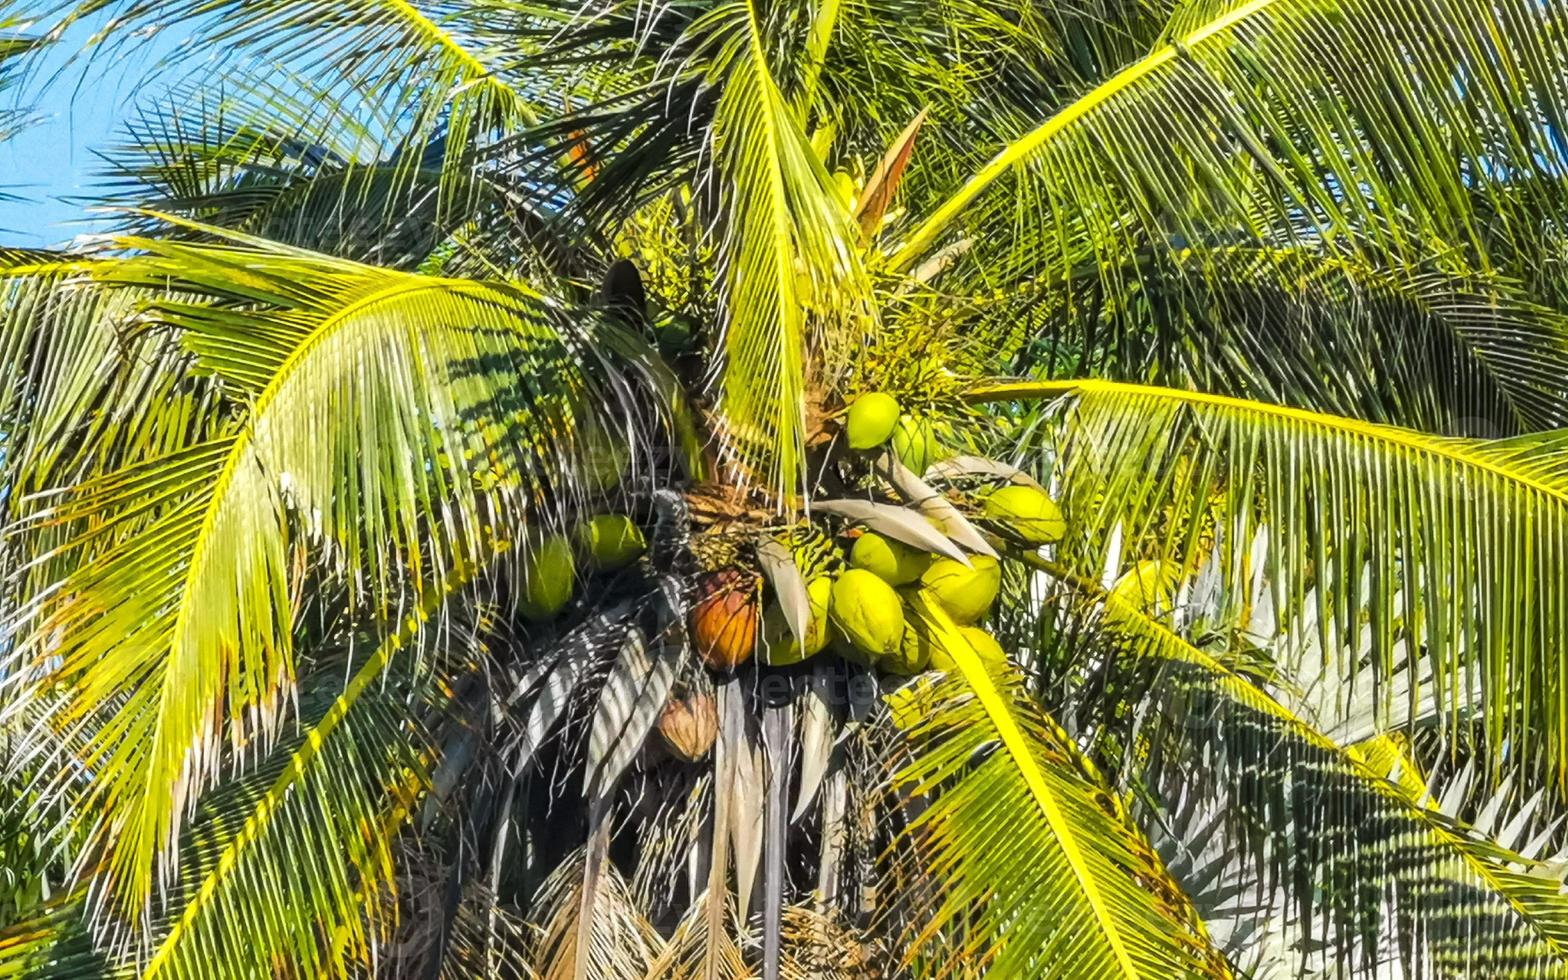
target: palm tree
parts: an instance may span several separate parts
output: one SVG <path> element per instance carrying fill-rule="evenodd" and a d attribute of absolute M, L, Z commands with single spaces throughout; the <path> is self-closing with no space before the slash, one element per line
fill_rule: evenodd
<path fill-rule="evenodd" d="M 193 40 L 152 75 L 104 186 L 117 234 L 73 249 L 0 252 L 6 653 L 0 664 L 0 976 L 791 976 L 1568 976 L 1563 813 L 1568 800 L 1568 593 L 1556 566 L 1568 549 L 1568 226 L 1563 185 L 1568 12 L 1530 0 L 1280 0 L 1068 5 L 998 2 L 405 3 L 400 0 L 96 0 L 38 11 L 13 0 L 13 16 L 54 42 L 87 23 L 98 65 L 120 65 L 149 32 L 188 29 Z"/>

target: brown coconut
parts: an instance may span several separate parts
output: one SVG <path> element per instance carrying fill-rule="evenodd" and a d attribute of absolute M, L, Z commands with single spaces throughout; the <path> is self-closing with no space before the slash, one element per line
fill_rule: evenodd
<path fill-rule="evenodd" d="M 670 699 L 663 709 L 657 727 L 666 746 L 672 754 L 689 762 L 699 761 L 709 752 L 716 738 L 718 723 L 717 707 L 711 694 L 704 692 Z"/>

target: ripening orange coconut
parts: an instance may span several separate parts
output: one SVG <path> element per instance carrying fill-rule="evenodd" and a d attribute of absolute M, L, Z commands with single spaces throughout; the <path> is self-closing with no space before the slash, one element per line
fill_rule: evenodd
<path fill-rule="evenodd" d="M 730 671 L 750 658 L 755 650 L 760 616 L 759 581 L 756 576 L 734 569 L 727 569 L 706 576 L 699 587 L 699 597 L 691 615 L 691 635 L 697 651 L 709 668 L 719 671 Z"/>

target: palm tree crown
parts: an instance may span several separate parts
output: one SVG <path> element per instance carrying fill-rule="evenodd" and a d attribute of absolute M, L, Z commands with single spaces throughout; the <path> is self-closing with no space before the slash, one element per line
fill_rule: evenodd
<path fill-rule="evenodd" d="M 102 184 L 114 234 L 53 250 L 0 250 L 0 568 L 0 977 L 451 976 L 1568 977 L 1568 750 L 1568 441 L 1567 10 L 1532 0 L 1092 0 L 863 0 L 526 3 L 519 0 L 12 0 L 0 16 L 0 69 L 25 80 L 35 54 L 91 28 L 84 72 L 122 64 L 149 32 L 190 31 L 180 57 L 152 68 Z"/>

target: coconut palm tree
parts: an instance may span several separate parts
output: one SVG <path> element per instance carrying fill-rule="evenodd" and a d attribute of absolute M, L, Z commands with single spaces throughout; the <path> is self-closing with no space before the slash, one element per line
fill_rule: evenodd
<path fill-rule="evenodd" d="M 1207 977 L 1568 976 L 1568 896 L 1561 895 L 1568 756 L 1568 593 L 1556 566 L 1568 549 L 1568 281 L 1563 184 L 1568 15 L 1557 3 L 1383 0 L 1033 4 L 1007 0 L 621 3 L 107 0 L 36 10 L 13 0 L 56 43 L 88 24 L 95 67 L 124 65 L 149 32 L 189 30 L 192 40 L 151 75 L 103 186 L 116 234 L 72 249 L 0 252 L 6 652 L 0 664 L 0 976 L 788 976 Z"/>

